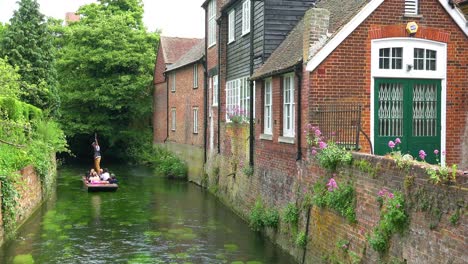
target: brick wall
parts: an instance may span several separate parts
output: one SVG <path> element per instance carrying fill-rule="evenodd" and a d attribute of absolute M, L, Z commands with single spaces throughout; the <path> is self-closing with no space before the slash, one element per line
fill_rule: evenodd
<path fill-rule="evenodd" d="M 172 77 L 169 78 L 169 99 L 168 103 L 169 107 L 169 131 L 168 140 L 173 142 L 203 147 L 203 125 L 205 121 L 203 112 L 204 110 L 204 99 L 203 66 L 201 63 L 197 63 L 198 67 L 198 87 L 194 89 L 194 69 L 193 64 L 188 65 L 170 72 L 169 74 L 176 73 L 176 92 L 171 92 L 172 82 Z M 193 112 L 194 108 L 198 108 L 198 132 L 194 134 L 194 116 Z M 176 129 L 172 131 L 172 109 L 176 109 Z"/>
<path fill-rule="evenodd" d="M 360 169 L 353 165 L 339 167 L 335 178 L 339 186 L 345 181 L 351 181 L 356 191 L 356 224 L 351 224 L 336 212 L 330 209 L 323 209 L 313 206 L 309 211 L 301 208 L 298 231 L 306 231 L 307 218 L 310 214 L 305 263 L 325 263 L 324 259 L 346 262 L 351 262 L 350 256 L 336 246 L 340 240 L 349 240 L 349 251 L 364 263 L 386 263 L 397 260 L 408 263 L 465 263 L 468 255 L 465 249 L 468 229 L 468 220 L 464 212 L 468 198 L 468 191 L 461 187 L 468 183 L 468 177 L 459 172 L 456 185 L 433 185 L 428 180 L 424 164 L 416 164 L 406 169 L 399 169 L 393 160 L 387 158 L 355 153 L 354 161 L 365 159 L 371 164 L 370 168 L 376 169 L 375 175 Z M 219 155 L 208 171 L 208 186 L 219 198 L 246 219 L 256 200 L 260 198 L 266 206 L 276 208 L 281 211 L 288 203 L 294 203 L 300 208 L 305 192 L 311 192 L 313 184 L 328 178 L 330 174 L 317 166 L 314 161 L 308 160 L 286 165 L 284 170 L 279 169 L 277 157 L 267 156 L 273 159 L 270 164 L 272 168 L 266 166 L 257 168 L 254 175 L 248 176 L 240 172 L 232 176 L 232 160 Z M 393 234 L 388 253 L 381 256 L 370 247 L 366 237 L 372 233 L 380 218 L 380 209 L 376 194 L 383 188 L 393 191 L 400 191 L 404 193 L 407 211 L 410 220 L 408 228 L 401 234 Z M 266 233 L 272 240 L 294 256 L 298 261 L 302 261 L 303 250 L 294 245 L 294 238 L 287 224 L 281 223 L 278 230 L 266 229 Z M 453 225 L 450 220 L 457 210 L 461 210 L 460 219 Z"/>
<path fill-rule="evenodd" d="M 156 85 L 155 86 L 154 98 L 153 100 L 154 104 L 153 109 L 154 109 L 153 120 L 153 134 L 154 132 L 153 139 L 154 143 L 162 143 L 167 137 L 167 84 L 164 82 Z"/>
<path fill-rule="evenodd" d="M 310 90 L 307 95 L 310 107 L 309 112 L 316 106 L 329 103 L 339 103 L 360 104 L 364 106 L 362 118 L 364 131 L 370 136 L 370 109 L 371 67 L 370 63 L 371 53 L 371 40 L 376 38 L 397 37 L 408 37 L 405 31 L 406 22 L 415 21 L 419 26 L 418 33 L 413 37 L 424 39 L 446 42 L 448 59 L 447 72 L 447 133 L 446 137 L 447 147 L 447 163 L 460 163 L 468 158 L 461 156 L 461 141 L 467 124 L 466 119 L 468 111 L 466 104 L 468 93 L 468 59 L 466 55 L 468 48 L 468 39 L 443 8 L 436 0 L 419 1 L 419 11 L 422 17 L 403 17 L 404 1 L 387 0 L 372 14 L 349 36 L 343 41 L 317 69 L 310 74 Z M 364 151 L 369 151 L 369 144 L 362 144 Z M 363 136 L 360 142 L 366 142 Z M 309 115 L 309 120 L 313 119 Z"/>

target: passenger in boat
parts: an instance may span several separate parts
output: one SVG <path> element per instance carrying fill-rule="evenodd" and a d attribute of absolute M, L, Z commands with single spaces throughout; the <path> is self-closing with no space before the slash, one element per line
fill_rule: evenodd
<path fill-rule="evenodd" d="M 112 184 L 117 184 L 118 182 L 118 181 L 115 176 L 115 175 L 112 174 L 110 178 L 108 180 L 109 183 Z"/>
<path fill-rule="evenodd" d="M 100 179 L 96 172 L 93 169 L 91 176 L 88 181 L 91 183 L 100 183 Z"/>
<path fill-rule="evenodd" d="M 96 172 L 100 172 L 101 168 L 100 167 L 101 155 L 100 151 L 100 147 L 98 143 L 97 137 L 95 137 L 95 141 L 92 144 L 92 145 L 94 152 L 94 163 Z"/>
<path fill-rule="evenodd" d="M 104 168 L 103 172 L 102 172 L 100 177 L 102 181 L 108 181 L 110 177 L 109 170 L 106 168 Z"/>

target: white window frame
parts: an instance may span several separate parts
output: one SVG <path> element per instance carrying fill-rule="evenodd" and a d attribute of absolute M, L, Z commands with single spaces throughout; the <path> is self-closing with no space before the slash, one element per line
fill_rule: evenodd
<path fill-rule="evenodd" d="M 170 72 L 171 88 L 171 92 L 176 92 L 176 73 L 175 71 L 171 73 Z"/>
<path fill-rule="evenodd" d="M 219 91 L 218 86 L 218 75 L 216 75 L 211 78 L 212 84 L 210 82 L 210 85 L 212 85 L 213 92 L 212 105 L 214 106 L 218 106 L 218 95 Z"/>
<path fill-rule="evenodd" d="M 208 5 L 208 15 L 207 13 L 208 19 L 208 47 L 213 47 L 216 43 L 216 0 L 211 0 Z"/>
<path fill-rule="evenodd" d="M 194 134 L 198 134 L 198 115 L 199 109 L 198 107 L 194 107 L 193 110 L 193 132 Z"/>
<path fill-rule="evenodd" d="M 295 101 L 294 99 L 295 89 L 294 85 L 295 83 L 294 73 L 291 73 L 283 75 L 283 137 L 295 137 Z M 288 129 L 288 124 L 290 125 Z"/>
<path fill-rule="evenodd" d="M 250 88 L 249 77 L 244 77 L 233 80 L 227 81 L 226 86 L 226 118 L 227 122 L 230 122 L 228 114 L 232 109 L 238 109 L 242 110 L 243 114 L 242 114 L 248 121 L 250 116 L 249 111 L 250 101 L 252 97 L 250 95 Z M 253 105 L 253 113 L 255 117 L 255 92 L 252 100 L 254 100 Z M 255 82 L 254 84 L 254 92 L 255 90 Z"/>
<path fill-rule="evenodd" d="M 228 15 L 228 44 L 234 42 L 235 40 L 235 29 L 236 25 L 235 20 L 235 9 L 234 9 L 230 11 Z"/>
<path fill-rule="evenodd" d="M 405 0 L 405 15 L 413 16 L 417 16 L 418 14 L 418 8 L 419 8 L 418 4 L 418 0 Z"/>
<path fill-rule="evenodd" d="M 193 88 L 198 88 L 198 65 L 196 62 L 193 66 Z"/>
<path fill-rule="evenodd" d="M 172 108 L 171 109 L 171 130 L 174 131 L 176 130 L 176 108 L 174 107 Z"/>
<path fill-rule="evenodd" d="M 271 135 L 272 135 L 272 108 L 273 104 L 272 99 L 272 78 L 267 78 L 269 79 L 265 79 L 264 84 L 265 89 L 264 96 L 264 134 Z"/>
<path fill-rule="evenodd" d="M 249 0 L 245 0 L 242 5 L 242 35 L 245 35 L 249 33 L 250 31 L 251 22 L 250 19 L 251 1 Z"/>
<path fill-rule="evenodd" d="M 371 94 L 370 103 L 371 107 L 370 124 L 371 141 L 373 146 L 375 142 L 374 127 L 374 114 L 375 109 L 374 100 L 375 96 L 374 92 L 375 78 L 391 78 L 432 79 L 441 79 L 441 147 L 440 151 L 446 151 L 446 134 L 447 82 L 447 44 L 445 43 L 422 39 L 412 38 L 387 38 L 383 39 L 372 40 L 371 45 L 371 84 L 370 88 Z M 392 47 L 397 45 L 403 47 L 403 69 L 399 70 L 387 70 L 379 69 L 379 48 Z M 426 70 L 413 70 L 414 56 L 414 48 L 428 49 L 436 51 L 436 71 Z M 441 155 L 441 163 L 445 165 L 445 156 Z"/>

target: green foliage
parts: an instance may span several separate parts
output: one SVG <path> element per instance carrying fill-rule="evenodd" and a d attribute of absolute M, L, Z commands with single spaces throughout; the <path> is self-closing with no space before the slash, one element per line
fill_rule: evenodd
<path fill-rule="evenodd" d="M 0 58 L 0 97 L 8 97 L 18 99 L 20 95 L 21 90 L 20 89 L 20 76 L 18 73 L 18 67 L 13 67 L 4 59 Z"/>
<path fill-rule="evenodd" d="M 380 168 L 380 165 L 378 164 L 374 167 L 370 162 L 364 159 L 360 159 L 353 162 L 353 165 L 359 169 L 361 171 L 370 175 L 372 179 L 373 178 L 376 178 Z"/>
<path fill-rule="evenodd" d="M 108 141 L 108 153 L 122 154 L 122 158 L 130 157 L 135 161 L 141 161 L 140 151 L 126 151 L 130 148 L 137 149 L 139 144 L 151 145 L 151 140 L 147 141 L 146 133 L 151 133 L 153 75 L 155 56 L 155 45 L 158 39 L 157 34 L 147 32 L 142 22 L 143 8 L 140 0 L 129 0 L 113 1 L 107 0 L 83 6 L 78 11 L 82 19 L 63 28 L 55 28 L 61 40 L 55 44 L 60 47 L 58 55 L 57 66 L 60 84 L 60 95 L 63 102 L 61 110 L 63 115 L 61 120 L 67 136 L 71 138 L 97 133 Z M 73 148 L 78 148 L 80 144 L 76 144 Z"/>
<path fill-rule="evenodd" d="M 273 209 L 269 209 L 264 206 L 261 199 L 257 199 L 257 200 L 249 215 L 249 224 L 251 228 L 255 231 L 260 231 L 264 227 L 278 228 L 279 220 L 279 214 L 277 210 Z"/>
<path fill-rule="evenodd" d="M 306 232 L 299 232 L 296 237 L 295 242 L 296 246 L 303 248 L 305 248 L 307 244 L 307 237 L 305 233 Z"/>
<path fill-rule="evenodd" d="M 179 179 L 183 180 L 187 179 L 188 168 L 186 163 L 178 157 L 175 154 L 164 148 L 154 148 L 154 155 L 152 159 L 151 164 L 155 168 L 157 172 L 169 178 L 174 179 Z"/>
<path fill-rule="evenodd" d="M 19 9 L 15 11 L 11 20 L 11 24 L 3 31 L 3 39 L 0 39 L 1 43 L 1 56 L 7 56 L 8 62 L 18 68 L 21 79 L 21 91 L 20 95 L 22 100 L 41 108 L 53 114 L 57 113 L 60 102 L 57 91 L 57 76 L 55 66 L 55 59 L 54 50 L 52 42 L 52 35 L 45 20 L 44 15 L 39 12 L 39 5 L 36 0 L 22 0 L 18 2 L 19 4 Z"/>
<path fill-rule="evenodd" d="M 294 203 L 288 203 L 286 207 L 284 208 L 282 216 L 283 221 L 290 224 L 295 225 L 298 223 L 299 215 L 299 210 Z"/>
<path fill-rule="evenodd" d="M 328 142 L 328 146 L 317 153 L 316 158 L 320 166 L 331 171 L 335 171 L 337 166 L 341 164 L 351 164 L 352 160 L 352 154 L 344 148 L 339 147 L 338 145 L 332 142 Z"/>
<path fill-rule="evenodd" d="M 378 252 L 383 253 L 388 249 L 390 240 L 392 235 L 397 232 L 401 232 L 405 229 L 408 224 L 408 217 L 405 211 L 405 202 L 402 194 L 398 192 L 390 195 L 391 196 L 385 195 L 383 198 L 383 205 L 381 209 L 381 216 L 378 225 L 374 230 L 372 235 L 369 239 L 369 243 L 374 250 Z"/>
<path fill-rule="evenodd" d="M 246 167 L 245 165 L 242 169 L 242 171 L 244 174 L 245 175 L 249 177 L 253 175 L 254 173 L 254 168 L 253 166 L 247 165 Z"/>
<path fill-rule="evenodd" d="M 355 187 L 350 183 L 340 185 L 340 186 L 332 191 L 329 191 L 324 183 L 318 182 L 313 187 L 314 191 L 314 195 L 313 200 L 314 204 L 320 207 L 327 207 L 336 211 L 342 216 L 346 218 L 349 222 L 354 223 L 356 222 L 356 216 L 355 212 L 356 200 Z"/>
<path fill-rule="evenodd" d="M 345 239 L 343 239 L 339 240 L 336 244 L 337 248 L 346 252 L 348 252 L 350 243 L 350 241 Z"/>
<path fill-rule="evenodd" d="M 458 209 L 455 211 L 456 212 L 452 214 L 449 219 L 450 223 L 454 226 L 458 223 L 458 221 L 460 218 L 460 209 Z"/>
<path fill-rule="evenodd" d="M 426 172 L 429 177 L 429 180 L 434 184 L 444 183 L 446 184 L 452 182 L 456 182 L 456 177 L 457 165 L 453 164 L 451 168 L 451 172 L 449 172 L 449 170 L 447 166 L 438 166 L 437 168 L 431 167 L 426 169 Z"/>

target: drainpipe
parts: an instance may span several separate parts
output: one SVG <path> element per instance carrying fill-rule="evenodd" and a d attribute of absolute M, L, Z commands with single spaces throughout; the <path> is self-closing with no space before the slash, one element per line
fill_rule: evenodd
<path fill-rule="evenodd" d="M 250 88 L 249 112 L 249 116 L 250 120 L 249 125 L 249 164 L 252 168 L 254 165 L 254 108 L 254 81 L 251 80 L 249 83 L 250 85 L 249 90 Z M 250 10 L 250 76 L 254 75 L 253 74 L 254 68 L 254 18 L 255 2 L 256 1 L 252 0 Z"/>
<path fill-rule="evenodd" d="M 165 79 L 167 80 L 166 83 L 166 139 L 165 137 L 164 142 L 165 144 L 168 139 L 169 135 L 169 84 L 170 78 L 167 77 L 166 73 L 164 73 Z"/>
<path fill-rule="evenodd" d="M 207 64 L 206 55 L 202 57 L 201 61 L 200 61 L 204 68 L 203 72 L 204 80 L 203 84 L 204 88 L 204 93 L 203 97 L 204 103 L 204 111 L 203 128 L 204 140 L 203 138 L 204 150 L 204 164 L 206 164 L 207 160 L 207 130 L 208 110 L 208 99 L 207 78 L 208 74 L 207 69 Z M 205 50 L 206 48 L 207 41 L 205 37 Z"/>
<path fill-rule="evenodd" d="M 302 105 L 301 101 L 302 95 L 301 97 L 302 91 L 302 63 L 295 67 L 295 74 L 297 78 L 298 82 L 297 87 L 298 94 L 297 111 L 297 129 L 296 133 L 297 137 L 297 154 L 296 161 L 298 161 L 302 159 L 302 154 L 301 141 L 302 135 L 301 130 L 302 132 L 301 124 L 302 120 L 301 113 Z"/>
<path fill-rule="evenodd" d="M 217 112 L 218 112 L 217 119 L 217 153 L 219 154 L 221 153 L 220 140 L 220 125 L 221 115 L 220 117 L 221 111 L 221 104 L 220 100 L 221 96 L 220 97 L 221 91 L 221 65 L 220 67 L 221 61 L 220 63 L 221 57 L 221 33 L 220 35 L 221 29 L 220 31 L 221 25 L 221 20 L 220 18 L 217 22 L 218 27 L 217 38 L 218 38 L 217 43 L 217 55 L 218 61 L 217 61 L 218 91 L 217 96 L 218 101 Z"/>

